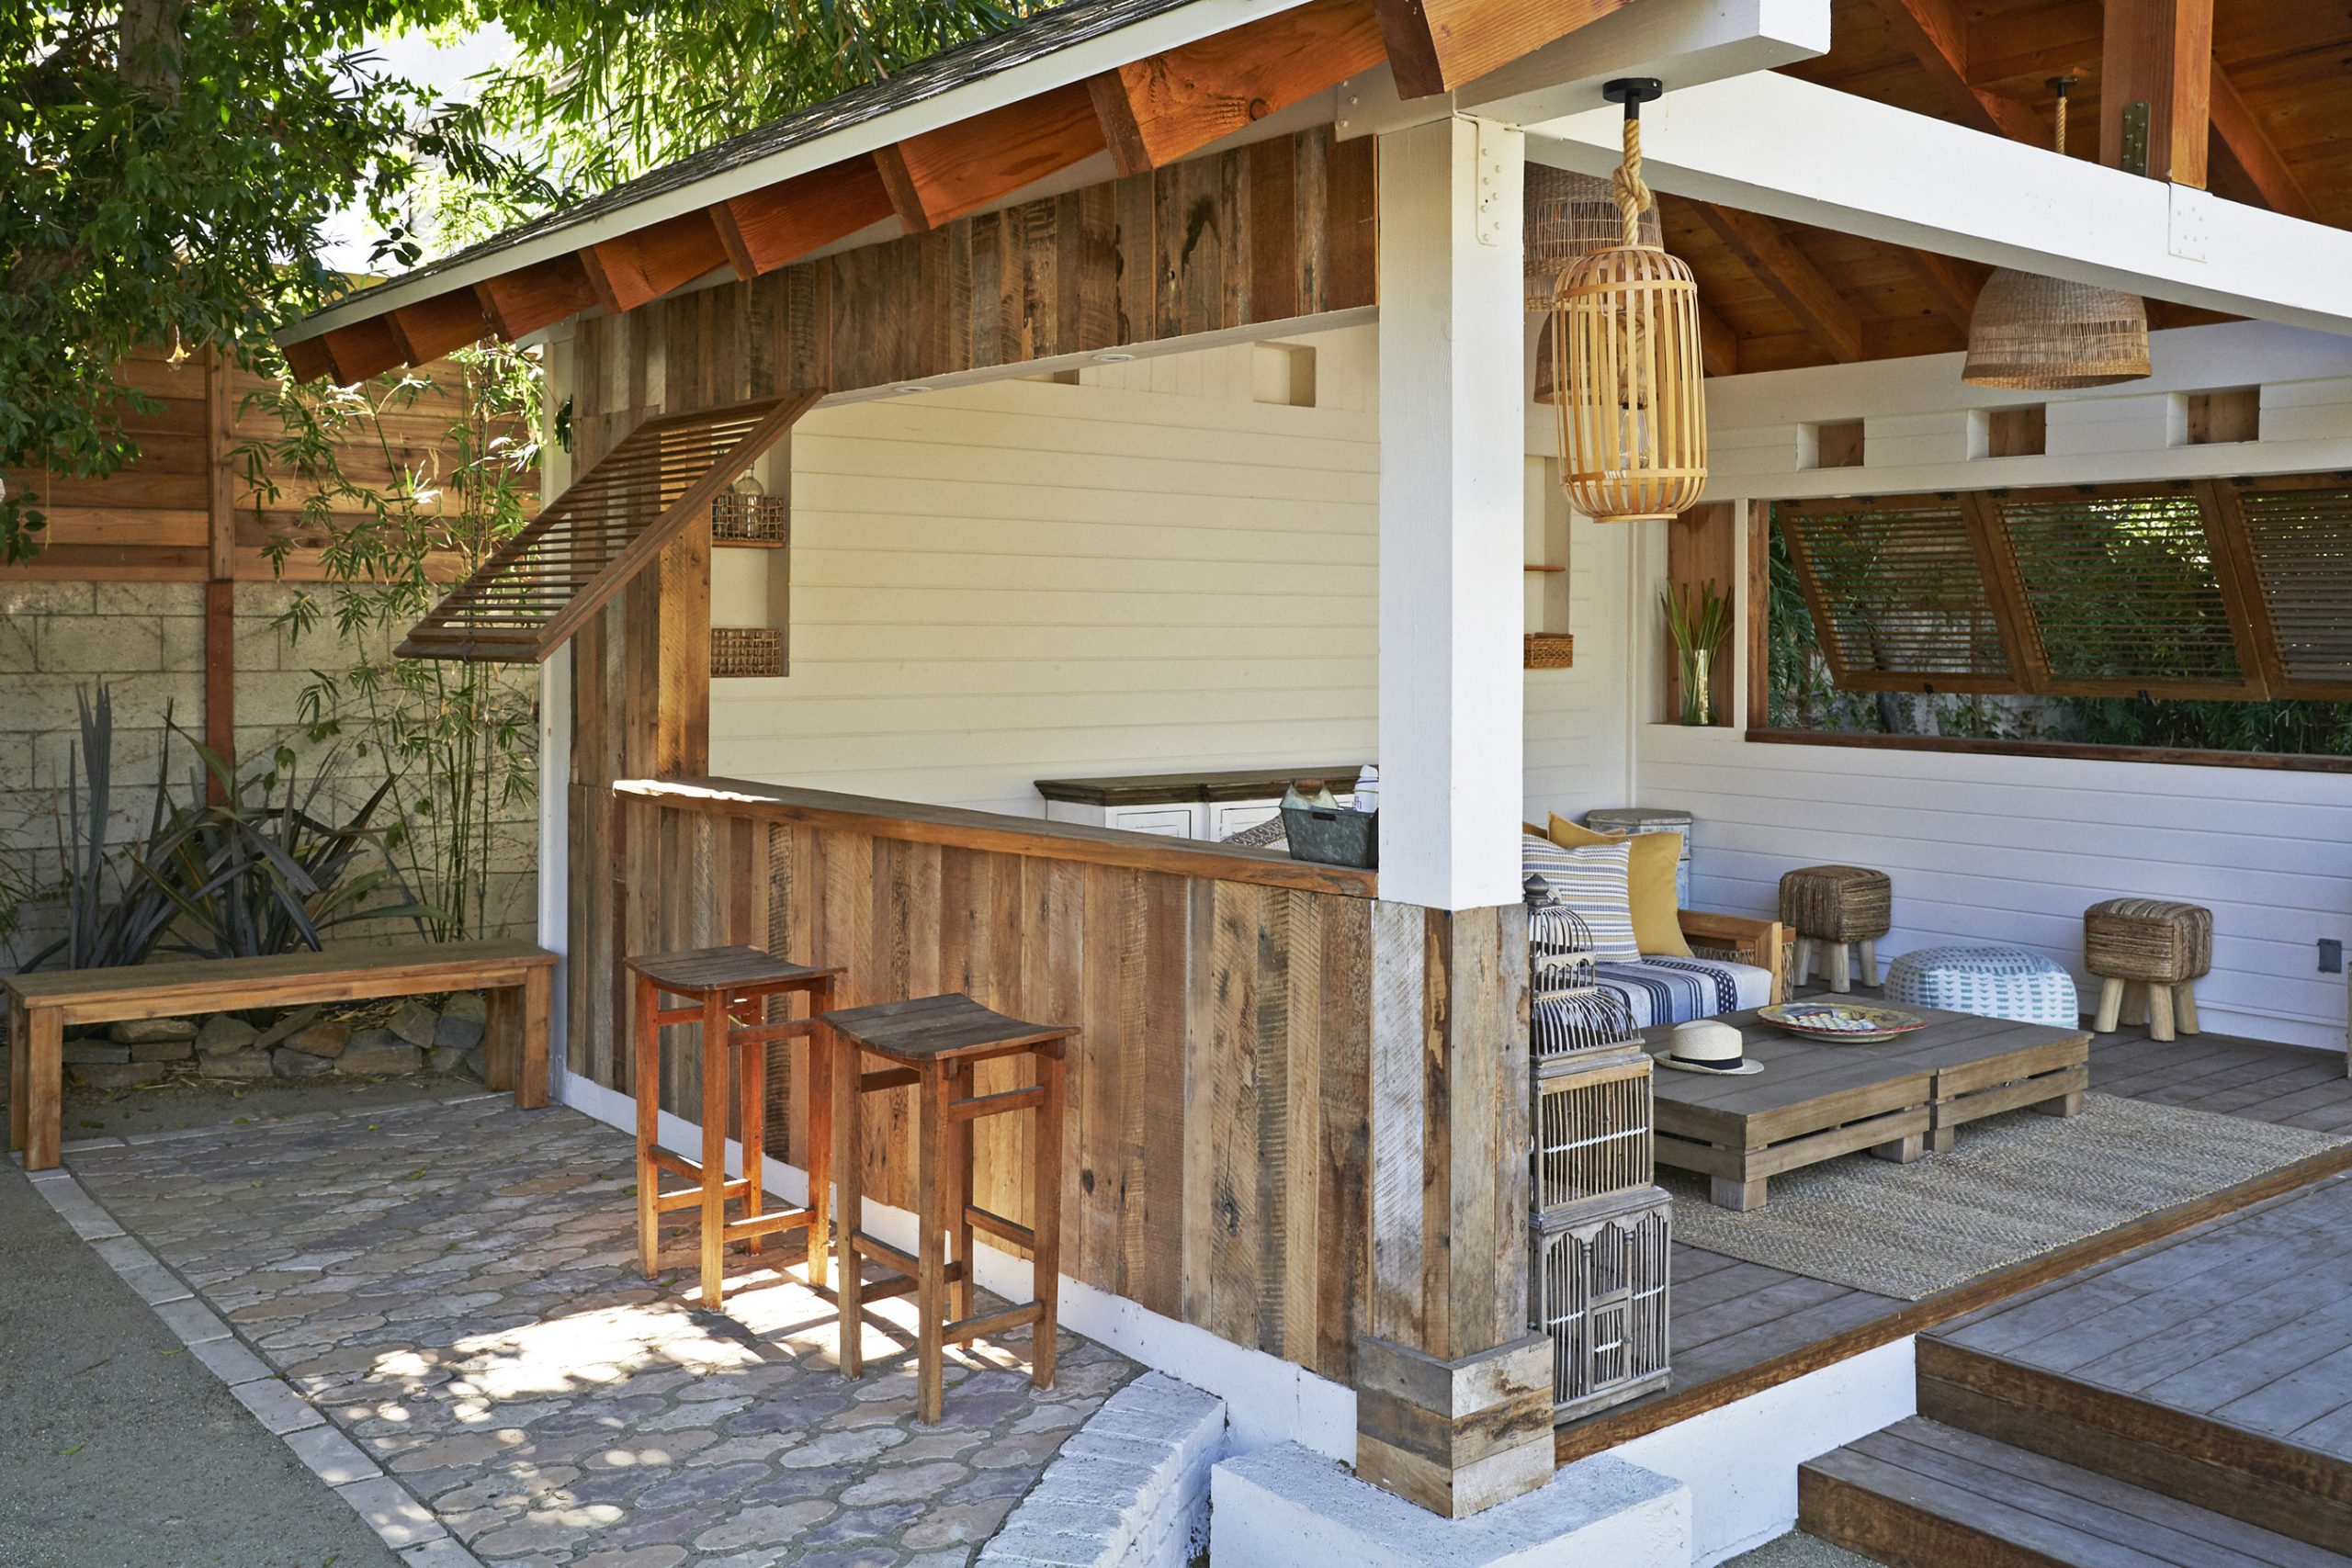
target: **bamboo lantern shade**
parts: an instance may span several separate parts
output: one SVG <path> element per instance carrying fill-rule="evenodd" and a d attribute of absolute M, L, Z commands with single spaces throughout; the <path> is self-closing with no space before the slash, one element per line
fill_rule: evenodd
<path fill-rule="evenodd" d="M 1526 309 L 1530 313 L 1548 312 L 1554 305 L 1559 277 L 1576 260 L 1623 243 L 1623 225 L 1608 180 L 1532 163 L 1525 165 L 1523 237 Z M 1640 243 L 1663 245 L 1658 209 L 1653 206 L 1641 214 Z"/>
<path fill-rule="evenodd" d="M 1599 523 L 1671 519 L 1696 503 L 1705 487 L 1708 461 L 1702 343 L 1696 283 L 1689 265 L 1658 246 L 1641 243 L 1641 216 L 1654 205 L 1641 176 L 1639 104 L 1659 95 L 1654 80 L 1611 81 L 1603 91 L 1626 106 L 1623 161 L 1611 184 L 1621 220 L 1621 243 L 1577 260 L 1556 286 L 1551 329 L 1553 370 L 1557 381 L 1563 484 L 1571 506 Z"/>
<path fill-rule="evenodd" d="M 1992 273 L 1972 316 L 1963 379 L 1967 384 L 2004 389 L 2049 390 L 2101 387 L 2149 377 L 2151 368 L 2146 312 L 2142 298 L 2105 288 L 2003 268 Z"/>

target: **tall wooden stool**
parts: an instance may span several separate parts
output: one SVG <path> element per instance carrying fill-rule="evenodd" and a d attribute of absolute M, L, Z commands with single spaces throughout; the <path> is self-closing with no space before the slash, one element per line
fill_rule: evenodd
<path fill-rule="evenodd" d="M 1858 957 L 1862 985 L 1878 984 L 1875 942 L 1891 930 L 1891 880 L 1883 871 L 1835 864 L 1802 868 L 1783 874 L 1779 889 L 1779 918 L 1797 934 L 1793 980 L 1801 985 L 1826 956 L 1830 990 L 1837 993 L 1849 993 L 1854 982 L 1854 960 Z"/>
<path fill-rule="evenodd" d="M 842 1371 L 851 1380 L 863 1376 L 860 1327 L 863 1302 L 915 1292 L 919 1314 L 919 1419 L 930 1425 L 942 1419 L 944 1347 L 1027 1324 L 1034 1324 L 1033 1383 L 1041 1389 L 1053 1384 L 1057 1311 L 1064 1044 L 1078 1030 L 1021 1021 L 992 1011 L 958 993 L 826 1013 L 837 1043 L 834 1122 L 840 1194 L 838 1302 Z M 912 1255 L 880 1241 L 861 1229 L 863 1151 L 859 1096 L 910 1084 L 917 1088 L 916 1187 L 917 1247 Z M 1025 1227 L 973 1202 L 971 1123 L 986 1117 L 1033 1109 L 1034 1221 Z M 977 1228 L 1032 1250 L 1034 1301 L 986 1315 L 972 1315 L 972 1235 Z M 1025 1054 L 1036 1061 L 1035 1084 L 976 1097 L 973 1068 L 982 1061 Z M 866 1258 L 884 1263 L 901 1277 L 869 1289 L 860 1269 Z M 886 1058 L 895 1066 L 874 1072 L 862 1071 L 861 1050 Z"/>
<path fill-rule="evenodd" d="M 750 946 L 729 946 L 631 957 L 626 963 L 635 974 L 635 1084 L 638 1112 L 638 1211 L 642 1268 L 649 1278 L 657 1273 L 659 1215 L 664 1210 L 698 1206 L 702 1304 L 714 1310 L 723 1303 L 723 1250 L 729 1242 L 744 1241 L 754 1254 L 768 1233 L 806 1225 L 808 1282 L 821 1289 L 827 1278 L 832 1049 L 818 1019 L 830 1006 L 840 968 L 797 965 Z M 809 1201 L 803 1209 L 765 1214 L 760 1165 L 763 1153 L 767 1045 L 803 1035 L 809 1039 Z M 659 1147 L 660 1026 L 667 1024 L 700 1024 L 703 1151 L 697 1162 Z M 729 1089 L 735 1092 L 744 1176 L 729 1182 L 724 1169 Z M 764 1021 L 767 998 L 797 992 L 808 998 L 804 1018 L 772 1023 Z M 659 1191 L 662 1171 L 691 1180 L 692 1188 Z M 695 998 L 690 1006 L 662 1008 L 663 994 Z M 729 1222 L 725 1210 L 729 1201 L 741 1201 L 742 1216 Z"/>
<path fill-rule="evenodd" d="M 2117 898 L 2090 906 L 2084 916 L 2086 967 L 2104 982 L 2094 1029 L 2099 1034 L 2113 1032 L 2120 1022 L 2139 1022 L 2144 1010 L 2152 1040 L 2173 1041 L 2177 1032 L 2199 1033 L 2193 984 L 2211 971 L 2213 917 L 2209 908 L 2154 898 Z"/>

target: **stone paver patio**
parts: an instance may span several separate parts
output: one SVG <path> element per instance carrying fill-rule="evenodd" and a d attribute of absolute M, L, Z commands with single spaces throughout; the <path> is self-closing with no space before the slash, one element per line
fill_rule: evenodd
<path fill-rule="evenodd" d="M 1026 1329 L 950 1354 L 945 1422 L 929 1429 L 913 1421 L 912 1303 L 892 1299 L 868 1309 L 864 1381 L 840 1379 L 831 1299 L 775 1270 L 801 1259 L 797 1236 L 731 1266 L 724 1313 L 703 1312 L 686 1279 L 645 1281 L 634 1267 L 633 1149 L 626 1134 L 565 1109 L 523 1113 L 502 1097 L 196 1133 L 70 1155 L 74 1176 L 268 1362 L 485 1562 L 531 1568 L 760 1568 L 967 1563 L 1076 1428 L 1138 1369 L 1109 1349 L 1064 1332 L 1055 1389 L 1030 1388 Z"/>

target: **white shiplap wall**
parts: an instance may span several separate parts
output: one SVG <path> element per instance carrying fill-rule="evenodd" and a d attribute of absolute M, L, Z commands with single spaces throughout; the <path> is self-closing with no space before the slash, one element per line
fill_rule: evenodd
<path fill-rule="evenodd" d="M 1020 380 L 820 411 L 794 436 L 793 674 L 782 680 L 722 680 L 713 690 L 713 764 L 721 773 L 1029 815 L 1042 809 L 1030 781 L 1044 776 L 1323 762 L 1370 754 L 1376 739 L 1376 328 L 1363 327 L 1294 340 L 1316 349 L 1317 407 L 1258 402 L 1266 364 L 1250 344 L 1084 369 L 1080 386 Z M 1632 582 L 1630 531 L 1569 519 L 1575 669 L 1526 674 L 1525 792 L 1532 815 L 1625 803 L 1633 780 L 1623 608 Z M 755 552 L 719 552 L 714 570 L 714 616 L 722 624 L 754 624 L 764 607 L 764 560 Z M 1531 456 L 1553 450 L 1547 423 L 1530 423 Z"/>
<path fill-rule="evenodd" d="M 1317 765 L 1370 754 L 1375 733 L 1377 459 L 1374 328 L 1357 328 L 1295 340 L 1317 350 L 1317 406 L 1260 403 L 1258 346 L 1248 344 L 1084 369 L 1080 386 L 1018 380 L 819 411 L 795 431 L 791 675 L 715 683 L 712 763 L 720 773 L 1036 816 L 1035 777 L 1277 764 Z M 757 552 L 720 552 L 714 576 L 715 617 L 744 620 L 761 594 Z"/>
<path fill-rule="evenodd" d="M 2215 973 L 2199 993 L 2209 1028 L 2276 1041 L 2341 1047 L 2346 1043 L 2346 976 L 2317 972 L 2316 940 L 2352 939 L 2352 779 L 2340 774 L 1747 743 L 1736 733 L 1645 724 L 1636 730 L 1642 802 L 1694 810 L 1694 902 L 1736 912 L 1769 912 L 1781 871 L 1829 860 L 1880 867 L 1894 878 L 1896 929 L 1883 953 L 1953 941 L 2022 943 L 2081 971 L 2081 909 L 2122 894 L 2174 897 L 2212 907 L 2217 923 Z M 1729 378 L 1709 384 L 1716 499 L 1739 500 L 2154 477 L 2352 468 L 2352 342 L 2254 321 L 2155 333 L 2153 378 L 2096 392 L 2050 395 L 2048 456 L 1972 462 L 1965 454 L 1969 411 L 2042 399 L 2043 395 L 1984 392 L 1959 383 L 1959 355 Z M 2255 444 L 2172 446 L 2174 398 L 2197 389 L 2260 385 L 2263 438 Z M 1863 417 L 1866 466 L 1812 471 L 1796 467 L 1800 423 Z M 1658 652 L 1645 637 L 1634 651 L 1653 685 Z"/>

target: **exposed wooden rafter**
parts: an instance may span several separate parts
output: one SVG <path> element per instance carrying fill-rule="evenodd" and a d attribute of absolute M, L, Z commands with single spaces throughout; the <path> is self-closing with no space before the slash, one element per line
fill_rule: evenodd
<path fill-rule="evenodd" d="M 2146 175 L 2199 187 L 2207 186 L 2212 67 L 2212 0 L 2106 0 L 2099 90 L 2100 158 L 2109 167 L 2123 167 L 2123 116 L 2133 104 L 2145 103 Z"/>
<path fill-rule="evenodd" d="M 1771 221 L 1756 214 L 1696 201 L 1692 205 L 1723 242 L 1815 339 L 1838 361 L 1851 363 L 1864 357 L 1863 333 L 1857 313 L 1812 264 L 1789 243 Z"/>
<path fill-rule="evenodd" d="M 2211 124 L 2225 155 L 2233 160 L 2265 203 L 2279 214 L 2317 221 L 2317 211 L 2304 187 L 2218 59 L 2211 67 L 2210 110 Z"/>
<path fill-rule="evenodd" d="M 685 213 L 579 252 L 577 256 L 599 304 L 616 313 L 634 309 L 730 263 L 727 248 L 708 210 Z"/>
<path fill-rule="evenodd" d="M 770 272 L 895 215 L 891 200 L 874 161 L 861 156 L 764 188 L 730 198 L 709 209 L 709 216 L 739 276 L 746 278 Z"/>
<path fill-rule="evenodd" d="M 567 254 L 475 284 L 474 289 L 486 318 L 500 335 L 512 341 L 598 303 L 593 287 L 578 257 Z"/>
<path fill-rule="evenodd" d="M 409 365 L 422 365 L 480 340 L 490 331 L 480 302 L 471 290 L 459 290 L 393 310 L 387 319 Z"/>
<path fill-rule="evenodd" d="M 405 363 L 402 347 L 394 335 L 389 319 L 381 317 L 356 322 L 325 334 L 324 341 L 335 380 L 340 385 L 350 385 L 387 372 Z"/>
<path fill-rule="evenodd" d="M 1398 95 L 1407 100 L 1455 90 L 1631 4 L 1630 0 L 1373 0 Z"/>
<path fill-rule="evenodd" d="M 1739 335 L 1702 299 L 1698 305 L 1698 317 L 1701 329 L 1702 355 L 1706 374 L 1713 376 L 1730 376 L 1739 373 Z"/>
<path fill-rule="evenodd" d="M 1914 249 L 1908 254 L 1938 310 L 1964 333 L 1969 328 L 1983 283 L 1973 267 L 1936 253 Z"/>
<path fill-rule="evenodd" d="M 876 151 L 874 161 L 897 214 L 910 232 L 922 232 L 972 212 L 1106 149 L 1105 136 L 1086 85 L 1073 84 Z"/>
<path fill-rule="evenodd" d="M 1967 28 L 1956 0 L 1876 0 L 1892 29 L 1908 44 L 1919 63 L 1938 85 L 1962 122 L 1976 130 L 2021 141 L 2039 142 L 2044 134 L 2038 117 L 2022 103 L 1977 88 L 1969 77 Z"/>

